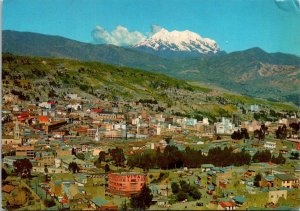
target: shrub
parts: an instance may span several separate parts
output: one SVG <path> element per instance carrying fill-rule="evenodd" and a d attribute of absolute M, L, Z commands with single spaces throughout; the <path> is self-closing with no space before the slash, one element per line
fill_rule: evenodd
<path fill-rule="evenodd" d="M 177 195 L 177 199 L 178 201 L 182 201 L 188 198 L 188 196 L 185 192 L 181 191 L 179 191 Z"/>

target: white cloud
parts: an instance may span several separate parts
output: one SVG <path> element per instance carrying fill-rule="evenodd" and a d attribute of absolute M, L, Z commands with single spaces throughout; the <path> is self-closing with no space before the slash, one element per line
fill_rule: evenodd
<path fill-rule="evenodd" d="M 155 25 L 151 25 L 151 31 L 145 34 L 142 33 L 138 31 L 130 31 L 125 27 L 120 25 L 118 26 L 110 32 L 101 26 L 96 26 L 94 30 L 93 30 L 91 34 L 94 42 L 100 44 L 111 44 L 119 46 L 128 46 L 136 44 L 152 36 L 156 33 L 165 28 L 162 27 L 154 24 Z"/>
<path fill-rule="evenodd" d="M 92 32 L 92 37 L 95 43 L 104 44 L 111 44 L 119 46 L 128 46 L 133 45 L 142 41 L 146 39 L 147 37 L 140 32 L 136 31 L 129 31 L 126 27 L 118 25 L 115 29 L 110 32 L 100 26 L 96 26 L 94 30 Z"/>
<path fill-rule="evenodd" d="M 158 25 L 155 25 L 155 24 L 151 26 L 151 33 L 154 34 L 162 30 L 164 28 Z"/>

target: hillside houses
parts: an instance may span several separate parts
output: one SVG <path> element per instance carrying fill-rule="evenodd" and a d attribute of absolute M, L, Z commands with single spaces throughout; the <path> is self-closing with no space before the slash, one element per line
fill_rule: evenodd
<path fill-rule="evenodd" d="M 213 121 L 207 117 L 178 116 L 171 112 L 153 111 L 140 103 L 134 102 L 99 100 L 86 100 L 77 94 L 68 94 L 64 99 L 33 103 L 6 106 L 5 115 L 9 116 L 8 121 L 3 124 L 2 148 L 3 152 L 3 167 L 13 172 L 17 170 L 15 164 L 21 160 L 29 160 L 32 166 L 31 171 L 33 177 L 28 186 L 42 198 L 44 193 L 62 207 L 70 209 L 99 210 L 105 209 L 116 210 L 120 208 L 122 202 L 125 198 L 129 202 L 131 193 L 139 193 L 143 184 L 149 185 L 155 197 L 153 201 L 153 209 L 160 208 L 174 208 L 173 203 L 182 206 L 187 206 L 217 209 L 223 210 L 244 209 L 254 200 L 248 195 L 261 194 L 266 203 L 277 203 L 281 195 L 288 200 L 299 187 L 299 169 L 296 165 L 288 168 L 284 165 L 250 160 L 249 165 L 220 164 L 227 156 L 215 162 L 213 154 L 215 148 L 232 150 L 231 159 L 238 155 L 249 154 L 250 159 L 256 154 L 265 150 L 270 151 L 273 160 L 280 155 L 289 162 L 293 153 L 299 152 L 297 140 L 277 140 L 271 134 L 282 123 L 274 122 L 268 124 L 271 135 L 260 141 L 255 137 L 253 132 L 259 129 L 265 122 L 253 120 L 239 120 L 237 116 L 227 117 L 220 116 Z M 201 198 L 197 201 L 176 201 L 176 194 L 172 193 L 171 186 L 172 182 L 180 183 L 181 180 L 187 181 L 201 192 Z M 239 131 L 245 127 L 249 133 L 249 138 L 231 139 L 233 131 Z M 167 164 L 163 156 L 178 149 L 176 156 L 171 156 L 167 159 L 179 158 L 187 160 L 175 160 L 172 164 Z M 142 166 L 155 162 L 159 165 L 147 169 Z M 128 165 L 130 158 L 137 158 L 132 166 Z M 141 165 L 138 161 L 146 155 L 145 159 Z M 261 175 L 260 181 L 256 181 L 257 175 Z M 189 153 L 198 155 L 189 158 Z M 203 157 L 194 161 L 194 157 Z M 14 178 L 21 178 L 16 173 Z M 297 162 L 296 154 L 293 162 Z M 137 188 L 136 181 L 140 182 Z M 246 159 L 244 155 L 240 160 Z M 218 155 L 222 151 L 216 151 Z M 199 201 L 199 207 L 195 204 Z"/>

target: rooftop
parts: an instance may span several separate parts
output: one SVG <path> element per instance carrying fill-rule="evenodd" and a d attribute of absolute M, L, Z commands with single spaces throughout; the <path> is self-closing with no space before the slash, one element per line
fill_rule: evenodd
<path fill-rule="evenodd" d="M 297 178 L 289 174 L 275 174 L 274 176 L 283 181 L 285 181 L 296 180 Z"/>
<path fill-rule="evenodd" d="M 235 206 L 235 203 L 233 202 L 227 201 L 223 201 L 218 203 L 224 208 L 227 207 L 231 207 Z"/>
<path fill-rule="evenodd" d="M 99 207 L 102 206 L 109 203 L 108 202 L 108 201 L 98 196 L 96 197 L 95 197 L 92 199 L 90 200 L 95 204 L 97 204 L 95 205 Z"/>

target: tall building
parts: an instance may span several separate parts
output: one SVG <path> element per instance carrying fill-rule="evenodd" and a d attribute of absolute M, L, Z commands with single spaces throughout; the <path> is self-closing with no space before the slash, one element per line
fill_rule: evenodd
<path fill-rule="evenodd" d="M 146 183 L 146 174 L 133 172 L 124 172 L 120 173 L 109 173 L 108 178 L 108 192 L 109 192 L 116 195 L 123 196 L 127 196 L 127 197 L 140 192 L 142 188 Z"/>

